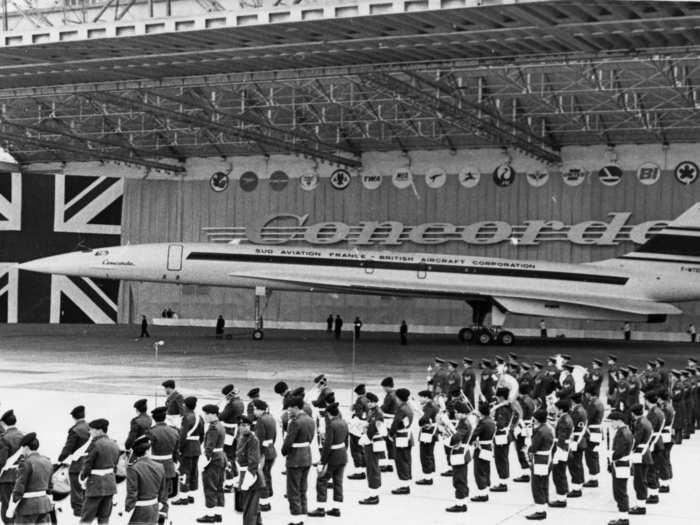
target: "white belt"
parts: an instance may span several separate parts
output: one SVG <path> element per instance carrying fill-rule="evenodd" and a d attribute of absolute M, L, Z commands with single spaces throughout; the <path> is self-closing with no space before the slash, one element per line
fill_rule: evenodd
<path fill-rule="evenodd" d="M 235 423 L 226 423 L 222 422 L 222 423 L 224 427 L 229 429 L 233 429 L 237 428 L 238 425 Z"/>
<path fill-rule="evenodd" d="M 3 469 L 1 470 L 5 471 L 19 468 L 17 464 L 13 464 L 8 466 L 3 467 Z"/>
<path fill-rule="evenodd" d="M 329 447 L 333 450 L 336 450 L 345 448 L 345 444 L 343 443 L 337 443 L 339 444 L 334 444 Z"/>
<path fill-rule="evenodd" d="M 537 455 L 548 456 L 551 454 L 551 450 L 549 451 L 535 451 L 534 454 Z"/>
<path fill-rule="evenodd" d="M 100 476 L 104 476 L 114 472 L 114 468 L 106 468 L 102 469 L 92 469 L 90 473 L 90 475 Z"/>
<path fill-rule="evenodd" d="M 212 453 L 221 452 L 223 453 L 223 447 L 219 448 L 216 448 L 212 449 Z"/>
<path fill-rule="evenodd" d="M 261 442 L 263 447 L 268 447 L 273 445 L 273 439 L 268 439 Z"/>
<path fill-rule="evenodd" d="M 156 505 L 158 502 L 158 498 L 151 498 L 153 499 L 145 500 L 140 500 L 135 502 L 135 507 L 146 507 Z"/>
<path fill-rule="evenodd" d="M 384 419 L 392 419 L 396 416 L 393 414 L 384 414 Z"/>
<path fill-rule="evenodd" d="M 34 498 L 43 496 L 47 496 L 47 494 L 46 490 L 42 490 L 44 491 L 39 491 L 25 492 L 22 497 L 24 499 Z"/>
<path fill-rule="evenodd" d="M 301 443 L 294 443 L 292 444 L 292 448 L 303 448 L 310 447 L 311 443 L 309 442 L 305 442 Z"/>
<path fill-rule="evenodd" d="M 199 440 L 199 436 L 187 436 L 186 439 L 189 440 L 197 441 Z"/>
<path fill-rule="evenodd" d="M 151 459 L 159 461 L 171 460 L 172 458 L 172 454 L 166 454 L 164 455 L 151 455 Z"/>

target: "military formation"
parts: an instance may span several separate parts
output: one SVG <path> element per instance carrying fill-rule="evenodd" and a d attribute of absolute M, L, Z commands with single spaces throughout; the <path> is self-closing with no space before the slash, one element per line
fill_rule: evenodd
<path fill-rule="evenodd" d="M 672 487 L 671 451 L 700 428 L 700 369 L 692 358 L 684 370 L 667 370 L 663 358 L 651 359 L 642 371 L 632 365 L 620 366 L 615 355 L 608 356 L 607 365 L 596 358 L 588 368 L 572 364 L 570 356 L 560 354 L 530 365 L 513 355 L 482 360 L 477 368 L 469 357 L 460 364 L 438 358 L 428 369 L 427 388 L 413 394 L 388 377 L 377 384 L 376 394 L 363 384 L 354 387 L 354 400 L 346 418 L 325 375 L 315 377 L 312 392 L 277 382 L 273 391 L 281 398 L 282 414 L 278 422 L 257 387 L 247 392 L 247 403 L 233 384 L 222 387 L 220 403 L 198 407 L 198 398 L 180 395 L 173 380 L 162 382 L 167 397 L 164 404 L 149 411 L 147 399 L 137 400 L 123 448 L 108 436 L 109 421 L 101 418 L 87 422 L 84 406 L 76 406 L 70 414 L 74 420 L 56 462 L 40 454 L 37 434 L 20 432 L 12 409 L 0 416 L 0 512 L 4 523 L 57 523 L 53 500 L 67 498 L 74 517 L 72 522 L 106 524 L 115 512 L 132 524 L 164 524 L 172 507 L 195 505 L 195 494 L 203 493 L 204 512 L 197 523 L 223 523 L 225 494 L 231 491 L 244 525 L 259 525 L 270 508 L 274 488 L 285 490 L 290 525 L 301 525 L 305 518 L 340 517 L 345 510 L 344 482 L 363 483 L 366 493 L 355 505 L 380 505 L 380 488 L 389 483 L 391 498 L 408 495 L 436 482 L 436 456 L 443 454 L 448 469 L 438 475 L 451 478 L 454 497 L 444 511 L 458 514 L 512 489 L 511 483 L 530 483 L 535 511 L 525 517 L 530 520 L 546 520 L 548 508 L 565 508 L 570 499 L 585 497 L 585 491 L 598 489 L 602 469 L 612 477 L 612 495 L 620 515 L 609 525 L 628 525 L 630 516 L 645 514 L 647 505 L 659 504 Z M 271 472 L 279 454 L 284 457 L 285 487 L 275 487 Z M 315 466 L 315 503 L 309 505 L 309 476 Z M 118 482 L 126 482 L 125 501 L 115 501 Z M 421 472 L 412 472 L 416 448 Z M 471 469 L 476 487 L 468 486 Z M 511 446 L 517 460 L 511 465 Z"/>

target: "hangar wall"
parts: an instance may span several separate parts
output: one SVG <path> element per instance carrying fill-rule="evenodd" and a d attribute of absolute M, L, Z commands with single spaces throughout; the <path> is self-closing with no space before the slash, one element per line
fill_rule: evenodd
<path fill-rule="evenodd" d="M 677 177 L 675 171 L 682 162 L 700 162 L 696 145 L 673 145 L 667 149 L 655 146 L 619 146 L 612 151 L 603 147 L 565 148 L 563 167 L 546 172 L 536 160 L 503 153 L 501 149 L 450 152 L 442 151 L 373 153 L 363 156 L 363 171 L 343 190 L 335 189 L 328 179 L 335 168 L 327 165 L 314 166 L 311 161 L 283 156 L 231 159 L 189 159 L 185 179 L 174 180 L 165 176 L 146 179 L 128 179 L 125 184 L 122 229 L 122 242 L 209 241 L 206 228 L 227 227 L 226 234 L 239 239 L 245 237 L 245 227 L 266 215 L 282 214 L 309 215 L 303 226 L 332 221 L 355 227 L 364 221 L 399 221 L 406 227 L 437 222 L 466 227 L 483 221 L 501 221 L 516 227 L 521 236 L 529 221 L 562 221 L 564 228 L 541 228 L 536 238 L 516 245 L 505 237 L 501 242 L 483 244 L 484 239 L 492 238 L 499 225 L 484 226 L 472 244 L 459 239 L 435 244 L 417 244 L 408 238 L 393 246 L 377 245 L 367 249 L 386 249 L 570 262 L 582 262 L 612 257 L 634 248 L 629 235 L 643 235 L 653 224 L 630 228 L 651 221 L 669 221 L 700 199 L 700 181 L 687 169 Z M 404 317 L 415 330 L 446 331 L 469 324 L 471 312 L 467 305 L 449 301 L 277 292 L 271 295 L 265 319 L 300 326 L 322 322 L 329 313 L 339 313 L 348 322 L 359 314 L 364 322 L 396 327 Z M 218 314 L 249 327 L 253 314 L 253 291 L 131 283 L 121 288 L 120 321 L 134 321 L 141 313 L 157 318 L 165 307 L 171 307 L 181 318 L 214 319 Z M 681 331 L 700 311 L 700 304 L 685 304 L 687 315 L 644 330 Z M 618 324 L 551 320 L 548 326 L 569 329 L 619 329 Z M 517 173 L 511 185 L 502 186 L 495 184 L 494 169 L 508 161 Z M 229 171 L 230 184 L 222 192 L 212 191 L 209 178 L 215 171 Z M 260 180 L 252 191 L 243 191 L 239 179 L 244 172 L 254 172 Z M 506 323 L 512 327 L 535 327 L 537 319 L 513 316 Z M 619 181 L 598 175 L 603 166 L 618 166 L 623 171 Z M 443 170 L 445 174 L 443 187 L 430 188 L 425 177 Z M 269 178 L 277 170 L 289 175 L 288 184 L 273 188 Z M 395 171 L 407 168 L 412 172 L 412 183 L 405 187 L 405 180 L 394 180 Z M 382 179 L 378 188 L 369 190 L 361 180 L 378 174 Z M 584 221 L 612 221 L 612 228 L 599 230 Z M 316 189 L 302 189 L 300 177 L 312 187 L 314 171 L 321 177 Z M 464 173 L 480 171 L 480 178 L 474 187 L 465 187 L 475 182 Z M 661 170 L 645 169 L 639 169 L 646 162 L 656 163 Z M 276 225 L 289 225 L 289 219 Z"/>

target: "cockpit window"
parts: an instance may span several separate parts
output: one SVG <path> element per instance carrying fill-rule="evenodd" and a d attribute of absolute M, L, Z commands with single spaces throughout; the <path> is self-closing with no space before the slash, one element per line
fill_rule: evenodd
<path fill-rule="evenodd" d="M 94 253 L 95 256 L 105 256 L 109 255 L 109 250 L 95 250 Z"/>

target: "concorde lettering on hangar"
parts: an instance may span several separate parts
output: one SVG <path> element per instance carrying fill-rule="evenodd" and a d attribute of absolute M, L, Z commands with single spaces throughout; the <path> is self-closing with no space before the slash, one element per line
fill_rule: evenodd
<path fill-rule="evenodd" d="M 301 215 L 287 213 L 267 215 L 242 227 L 207 227 L 203 229 L 209 240 L 215 242 L 247 241 L 256 244 L 280 245 L 292 242 L 313 245 L 330 245 L 342 243 L 358 246 L 397 246 L 408 243 L 419 245 L 433 245 L 455 242 L 478 245 L 491 245 L 510 241 L 518 246 L 535 246 L 549 242 L 569 242 L 577 245 L 600 246 L 614 246 L 624 242 L 644 243 L 648 237 L 661 229 L 668 221 L 648 221 L 630 225 L 631 212 L 614 212 L 608 214 L 608 221 L 589 220 L 571 224 L 556 220 L 526 220 L 516 225 L 501 221 L 483 221 L 462 225 L 445 222 L 433 222 L 411 225 L 396 221 L 362 221 L 352 225 L 339 221 L 309 222 L 309 214 Z"/>

